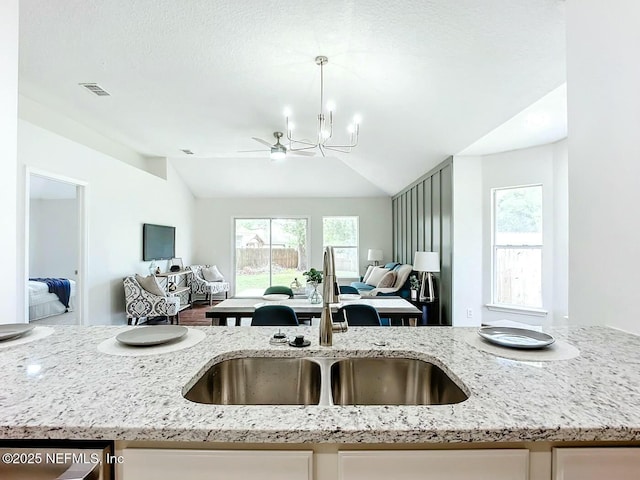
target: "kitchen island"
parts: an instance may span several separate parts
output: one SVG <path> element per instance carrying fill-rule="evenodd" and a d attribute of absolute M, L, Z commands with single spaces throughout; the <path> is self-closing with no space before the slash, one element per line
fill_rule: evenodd
<path fill-rule="evenodd" d="M 376 448 L 424 448 L 476 446 L 522 447 L 528 445 L 640 445 L 640 337 L 603 327 L 557 328 L 548 332 L 580 349 L 580 355 L 572 360 L 547 362 L 523 362 L 497 357 L 473 348 L 464 339 L 475 330 L 466 328 L 352 328 L 347 332 L 334 334 L 333 347 L 319 347 L 317 327 L 282 328 L 289 335 L 304 333 L 311 341 L 311 346 L 303 349 L 268 344 L 274 328 L 197 327 L 207 334 L 203 341 L 187 349 L 159 355 L 127 357 L 99 353 L 97 345 L 130 327 L 57 327 L 51 336 L 19 346 L 0 349 L 0 439 L 108 439 L 117 441 L 120 449 L 158 445 L 239 448 L 282 448 L 292 446 L 325 451 L 355 444 Z M 250 356 L 337 356 L 387 356 L 421 359 L 439 366 L 469 397 L 466 401 L 450 405 L 414 406 L 232 406 L 198 404 L 185 399 L 182 394 L 212 365 L 226 359 Z M 388 346 L 375 346 L 378 340 L 387 340 Z"/>

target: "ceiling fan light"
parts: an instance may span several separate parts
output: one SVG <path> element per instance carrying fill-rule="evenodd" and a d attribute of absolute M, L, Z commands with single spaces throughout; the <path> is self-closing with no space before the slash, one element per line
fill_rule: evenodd
<path fill-rule="evenodd" d="M 286 159 L 286 149 L 283 145 L 278 145 L 271 148 L 270 159 L 274 161 Z"/>

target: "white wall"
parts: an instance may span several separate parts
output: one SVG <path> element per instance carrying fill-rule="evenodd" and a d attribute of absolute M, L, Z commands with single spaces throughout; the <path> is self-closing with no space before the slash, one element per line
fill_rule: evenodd
<path fill-rule="evenodd" d="M 76 199 L 31 199 L 30 203 L 29 222 L 30 226 L 29 235 L 29 277 L 58 277 L 76 280 L 76 271 L 79 267 L 78 262 L 78 226 L 77 203 Z"/>
<path fill-rule="evenodd" d="M 194 263 L 217 264 L 223 274 L 229 279 L 233 279 L 233 217 L 304 216 L 310 217 L 310 265 L 318 269 L 322 268 L 322 216 L 359 216 L 360 271 L 367 265 L 367 249 L 372 248 L 382 249 L 384 254 L 384 262 L 391 261 L 392 241 L 391 198 L 381 197 L 368 198 L 230 198 L 200 199 L 196 200 L 195 215 L 199 220 L 194 227 Z"/>
<path fill-rule="evenodd" d="M 484 321 L 505 319 L 534 324 L 564 320 L 567 313 L 567 216 L 567 155 L 566 140 L 549 145 L 478 157 L 454 157 L 454 325 L 478 325 Z M 491 303 L 491 259 L 492 217 L 491 190 L 497 188 L 532 184 L 543 184 L 543 308 L 549 312 L 546 317 L 489 310 L 484 306 Z M 466 318 L 466 308 L 472 308 L 473 318 Z"/>
<path fill-rule="evenodd" d="M 165 180 L 25 121 L 20 119 L 18 135 L 18 157 L 23 179 L 19 180 L 20 197 L 24 198 L 25 178 L 25 166 L 73 178 L 87 183 L 89 273 L 88 278 L 89 308 L 88 324 L 125 323 L 122 278 L 134 273 L 148 274 L 148 262 L 142 262 L 142 223 L 154 223 L 176 226 L 176 255 L 181 256 L 186 265 L 191 261 L 193 196 L 175 172 L 169 167 L 167 180 Z M 24 199 L 20 206 L 20 216 L 24 220 Z"/>
<path fill-rule="evenodd" d="M 606 324 L 640 334 L 637 303 L 640 266 L 640 232 L 637 213 L 640 202 L 640 142 L 638 138 L 640 127 L 640 64 L 636 59 L 637 48 L 640 43 L 640 3 L 636 0 L 620 0 L 609 2 L 590 0 L 568 0 L 567 5 L 567 45 L 569 152 L 571 160 L 569 165 L 570 219 L 570 283 L 569 292 L 570 322 L 585 324 Z"/>
<path fill-rule="evenodd" d="M 453 160 L 453 256 L 452 275 L 453 283 L 452 326 L 479 326 L 484 308 L 483 297 L 483 260 L 482 251 L 483 219 L 482 200 L 483 196 L 482 181 L 482 156 L 458 156 Z M 471 309 L 471 317 L 467 317 L 467 309 Z"/>
<path fill-rule="evenodd" d="M 24 300 L 18 293 L 18 260 L 16 236 L 17 217 L 16 212 L 17 175 L 16 162 L 18 85 L 18 0 L 3 0 L 0 4 L 0 160 L 2 171 L 2 188 L 0 188 L 0 203 L 3 207 L 2 222 L 3 227 L 0 231 L 0 248 L 5 258 L 3 273 L 6 282 L 0 290 L 0 303 L 3 307 L 4 314 L 0 319 L 0 323 L 12 323 L 18 321 L 24 308 Z"/>

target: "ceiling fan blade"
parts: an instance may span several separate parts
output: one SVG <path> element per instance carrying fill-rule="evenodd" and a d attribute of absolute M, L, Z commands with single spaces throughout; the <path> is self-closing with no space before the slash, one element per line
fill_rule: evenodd
<path fill-rule="evenodd" d="M 304 156 L 315 156 L 316 154 L 316 152 L 308 151 L 298 151 L 288 150 L 287 153 Z"/>
<path fill-rule="evenodd" d="M 273 145 L 273 144 L 262 139 L 256 137 L 252 137 L 252 139 L 268 147 L 272 147 Z"/>

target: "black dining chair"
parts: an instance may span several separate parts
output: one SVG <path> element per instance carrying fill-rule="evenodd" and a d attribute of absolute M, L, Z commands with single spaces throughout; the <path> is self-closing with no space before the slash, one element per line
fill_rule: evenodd
<path fill-rule="evenodd" d="M 291 307 L 284 305 L 266 305 L 255 309 L 251 323 L 251 326 L 298 326 L 299 324 L 295 311 Z"/>
<path fill-rule="evenodd" d="M 340 287 L 339 285 L 339 293 L 342 294 L 355 294 L 355 295 L 359 294 L 359 291 L 354 287 L 345 285 L 341 285 Z"/>
<path fill-rule="evenodd" d="M 264 295 L 271 294 L 285 294 L 289 295 L 289 298 L 293 298 L 294 296 L 292 289 L 288 287 L 284 286 L 270 286 L 265 290 Z"/>
<path fill-rule="evenodd" d="M 337 314 L 337 319 L 345 318 L 349 326 L 381 326 L 382 324 L 377 311 L 374 307 L 364 304 L 347 304 L 338 309 Z"/>

